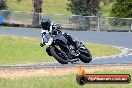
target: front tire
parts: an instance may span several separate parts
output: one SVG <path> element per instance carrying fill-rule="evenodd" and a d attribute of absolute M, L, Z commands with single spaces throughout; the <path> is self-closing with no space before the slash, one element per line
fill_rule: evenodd
<path fill-rule="evenodd" d="M 51 47 L 50 50 L 51 55 L 60 63 L 63 64 L 68 64 L 68 60 L 64 60 L 62 57 L 57 54 L 54 47 Z"/>
<path fill-rule="evenodd" d="M 83 62 L 85 63 L 89 63 L 92 59 L 92 56 L 89 50 L 86 51 L 88 52 L 84 52 L 80 51 L 79 59 Z"/>

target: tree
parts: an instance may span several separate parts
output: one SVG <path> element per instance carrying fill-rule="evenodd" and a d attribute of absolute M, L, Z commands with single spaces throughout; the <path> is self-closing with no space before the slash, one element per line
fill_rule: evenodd
<path fill-rule="evenodd" d="M 132 1 L 130 0 L 116 0 L 116 3 L 113 4 L 110 16 L 114 17 L 125 18 L 132 18 Z"/>
<path fill-rule="evenodd" d="M 87 16 L 93 16 L 94 14 L 94 16 L 98 15 L 99 5 L 99 0 L 69 0 L 70 2 L 68 5 L 68 10 L 72 12 L 72 13 L 76 15 Z M 88 29 L 86 30 L 90 30 L 90 22 L 89 17 L 85 17 L 85 23 L 83 20 L 84 23 L 82 24 L 85 24 L 84 27 L 85 25 L 84 30 Z"/>
<path fill-rule="evenodd" d="M 18 3 L 22 2 L 22 0 L 17 0 L 17 4 Z"/>
<path fill-rule="evenodd" d="M 110 21 L 111 25 L 115 26 L 120 25 L 118 26 L 129 25 L 132 23 L 132 20 L 120 19 L 121 18 L 132 18 L 132 1 L 130 0 L 116 0 L 116 3 L 113 4 L 112 9 L 110 15 L 110 16 L 114 17 L 118 17 L 115 19 L 113 19 Z"/>
<path fill-rule="evenodd" d="M 35 27 L 39 26 L 39 19 L 41 18 L 41 14 L 40 14 L 42 11 L 42 0 L 35 0 L 31 1 L 33 2 L 33 16 L 32 25 Z"/>
<path fill-rule="evenodd" d="M 68 5 L 68 10 L 70 10 L 73 14 L 85 16 L 90 16 L 97 15 L 99 8 L 99 0 L 69 0 L 70 2 Z"/>
<path fill-rule="evenodd" d="M 7 3 L 6 5 L 7 0 L 0 0 L 0 10 L 7 9 Z"/>

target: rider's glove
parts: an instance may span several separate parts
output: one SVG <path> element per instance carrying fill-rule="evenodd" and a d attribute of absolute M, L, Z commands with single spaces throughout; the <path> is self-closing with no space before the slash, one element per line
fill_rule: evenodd
<path fill-rule="evenodd" d="M 40 43 L 40 47 L 43 47 L 45 45 L 42 43 Z"/>

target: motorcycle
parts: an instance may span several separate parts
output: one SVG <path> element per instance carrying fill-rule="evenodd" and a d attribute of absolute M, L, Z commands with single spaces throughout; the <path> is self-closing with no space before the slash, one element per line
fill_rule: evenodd
<path fill-rule="evenodd" d="M 60 26 L 56 26 L 56 28 L 52 30 L 51 34 L 50 32 L 50 37 L 47 43 L 44 44 L 49 46 L 46 49 L 46 51 L 49 56 L 53 56 L 59 63 L 64 64 L 68 64 L 68 62 L 71 62 L 72 63 L 80 60 L 85 63 L 89 63 L 92 59 L 92 56 L 90 52 L 85 46 L 85 45 L 82 44 L 82 42 L 75 41 L 69 34 L 62 32 L 61 31 L 62 28 Z M 45 39 L 46 33 L 44 32 L 40 33 L 42 34 L 42 43 Z"/>

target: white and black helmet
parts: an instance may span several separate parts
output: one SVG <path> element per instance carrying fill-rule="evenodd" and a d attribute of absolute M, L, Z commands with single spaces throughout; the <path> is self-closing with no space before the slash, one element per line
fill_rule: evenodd
<path fill-rule="evenodd" d="M 50 30 L 51 22 L 51 20 L 47 17 L 45 17 L 41 19 L 41 25 L 44 30 Z"/>

